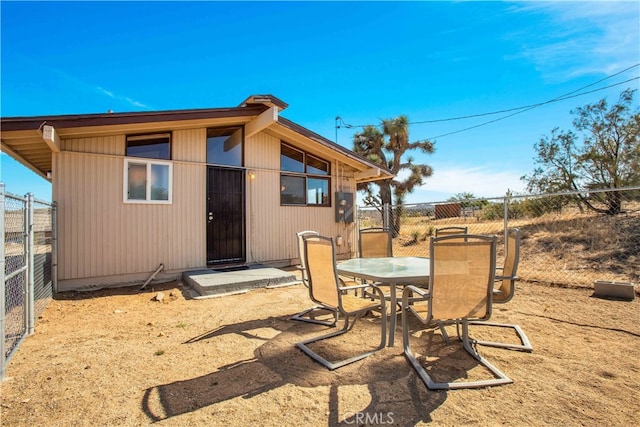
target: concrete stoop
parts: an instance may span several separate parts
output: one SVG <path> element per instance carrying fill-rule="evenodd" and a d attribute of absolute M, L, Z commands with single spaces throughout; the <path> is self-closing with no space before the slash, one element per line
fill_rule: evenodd
<path fill-rule="evenodd" d="M 249 265 L 217 269 L 202 269 L 184 272 L 182 275 L 183 281 L 199 294 L 194 298 L 217 297 L 247 292 L 252 289 L 278 287 L 294 285 L 301 283 L 294 273 L 289 272 L 259 264 L 253 264 Z"/>

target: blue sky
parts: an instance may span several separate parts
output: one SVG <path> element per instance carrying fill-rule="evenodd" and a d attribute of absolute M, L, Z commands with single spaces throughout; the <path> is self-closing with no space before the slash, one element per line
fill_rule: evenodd
<path fill-rule="evenodd" d="M 613 104 L 623 89 L 640 87 L 640 2 L 158 2 L 1 2 L 1 78 L 0 113 L 3 117 L 18 116 L 137 111 L 236 106 L 250 94 L 272 93 L 290 105 L 282 115 L 324 136 L 349 148 L 357 127 L 336 129 L 336 116 L 349 125 L 379 124 L 381 119 L 408 115 L 412 141 L 436 137 L 436 153 L 430 156 L 413 155 L 416 162 L 432 165 L 435 175 L 406 199 L 408 203 L 445 200 L 456 193 L 468 192 L 482 198 L 525 189 L 520 177 L 534 170 L 534 143 L 554 128 L 571 129 L 571 110 L 605 97 Z M 22 194 L 32 190 L 38 198 L 50 200 L 50 185 L 3 154 L 0 173 L 10 193 Z M 544 105 L 486 125 L 508 113 L 433 123 L 416 123 L 503 110 L 545 102 L 600 81 L 584 90 L 596 92 Z M 634 78 L 623 85 L 601 89 Z"/>

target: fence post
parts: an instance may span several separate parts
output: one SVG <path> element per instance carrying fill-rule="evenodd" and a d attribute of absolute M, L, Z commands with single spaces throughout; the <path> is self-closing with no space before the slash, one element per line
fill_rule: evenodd
<path fill-rule="evenodd" d="M 34 332 L 35 315 L 34 302 L 35 298 L 34 285 L 34 252 L 35 248 L 34 239 L 34 197 L 33 193 L 29 193 L 26 195 L 27 203 L 27 226 L 26 230 L 27 234 L 27 274 L 26 293 L 25 297 L 26 301 L 26 322 L 27 336 Z"/>
<path fill-rule="evenodd" d="M 390 205 L 386 202 L 383 206 L 383 227 L 389 229 L 391 228 L 390 223 Z"/>
<path fill-rule="evenodd" d="M 504 200 L 504 212 L 503 216 L 504 224 L 504 230 L 503 230 L 505 246 L 505 254 L 506 254 L 508 242 L 508 218 L 509 206 L 511 197 L 511 193 L 508 189 L 507 191 Z"/>
<path fill-rule="evenodd" d="M 57 259 L 58 244 L 57 233 L 57 202 L 53 201 L 52 206 L 51 224 L 52 232 L 51 242 L 52 248 L 52 278 L 53 292 L 57 294 L 58 288 L 58 282 Z"/>
<path fill-rule="evenodd" d="M 5 279 L 5 184 L 0 181 L 0 382 L 4 379 L 5 374 L 6 354 L 5 344 L 6 330 L 6 310 Z"/>

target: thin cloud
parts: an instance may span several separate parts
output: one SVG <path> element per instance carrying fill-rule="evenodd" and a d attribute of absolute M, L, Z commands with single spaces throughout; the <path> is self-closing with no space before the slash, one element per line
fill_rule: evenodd
<path fill-rule="evenodd" d="M 131 105 L 135 107 L 144 108 L 150 108 L 145 104 L 135 100 L 129 97 L 117 95 L 110 91 L 97 85 L 96 90 L 99 92 L 107 96 L 116 100 L 124 101 Z"/>
<path fill-rule="evenodd" d="M 106 95 L 112 98 L 115 98 L 115 95 L 111 92 L 103 88 L 98 86 L 97 89 L 100 93 L 101 92 Z"/>
<path fill-rule="evenodd" d="M 92 91 L 97 92 L 115 100 L 124 102 L 134 107 L 141 108 L 151 108 L 150 106 L 127 96 L 118 95 L 113 92 L 98 85 L 95 85 L 88 83 L 65 71 L 57 68 L 45 65 L 44 67 L 61 78 L 86 91 Z M 42 68 L 42 65 L 30 58 L 26 57 L 21 57 L 25 60 L 35 66 Z"/>
<path fill-rule="evenodd" d="M 640 33 L 638 29 L 640 22 L 640 3 L 636 2 L 529 2 L 512 5 L 511 11 L 515 13 L 543 16 L 544 27 L 533 28 L 537 33 L 536 39 L 524 38 L 524 33 L 517 33 L 509 36 L 521 43 L 521 53 L 507 59 L 522 58 L 532 61 L 548 81 L 562 81 L 568 78 L 591 74 L 608 74 L 637 63 L 640 59 L 638 48 L 640 44 Z"/>
<path fill-rule="evenodd" d="M 128 97 L 123 98 L 132 105 L 138 107 L 145 108 L 149 108 L 147 105 L 140 102 L 132 99 Z"/>

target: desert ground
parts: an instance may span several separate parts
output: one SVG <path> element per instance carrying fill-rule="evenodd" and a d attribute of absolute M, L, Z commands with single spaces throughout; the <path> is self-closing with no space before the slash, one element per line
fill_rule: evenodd
<path fill-rule="evenodd" d="M 6 379 L 2 382 L 1 419 L 2 426 L 141 426 L 154 424 L 172 426 L 263 426 L 434 425 L 635 426 L 640 418 L 640 299 L 621 301 L 596 298 L 588 287 L 562 287 L 522 281 L 512 302 L 494 306 L 493 321 L 517 323 L 525 330 L 535 350 L 530 353 L 478 346 L 478 351 L 515 382 L 498 387 L 449 391 L 428 391 L 403 356 L 401 332 L 397 330 L 395 346 L 386 348 L 361 361 L 330 372 L 297 349 L 294 342 L 326 332 L 328 327 L 289 320 L 292 315 L 312 305 L 304 285 L 250 291 L 244 294 L 206 299 L 192 299 L 182 283 L 174 282 L 139 291 L 139 287 L 58 294 L 39 319 L 34 335 L 28 336 L 8 365 Z M 437 329 L 421 329 L 417 322 L 411 322 L 413 344 L 437 381 L 488 376 L 463 349 L 458 341 L 445 345 Z M 360 320 L 349 334 L 314 347 L 328 356 L 350 355 L 377 344 L 380 318 L 374 314 Z M 478 327 L 470 329 L 474 338 L 507 338 Z M 155 299 L 160 291 L 164 296 L 161 302 Z"/>

